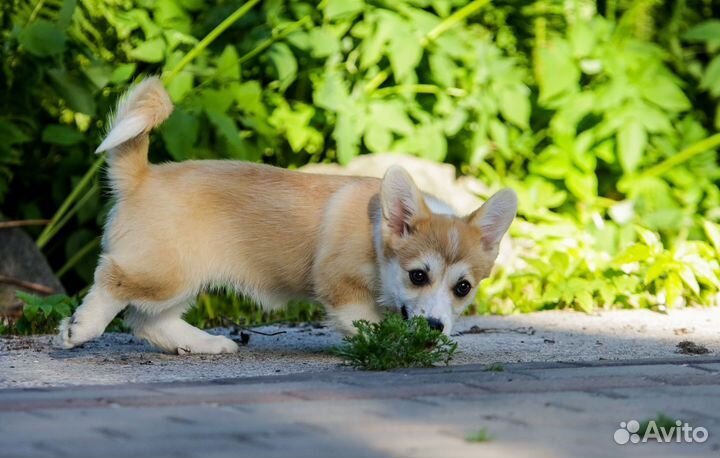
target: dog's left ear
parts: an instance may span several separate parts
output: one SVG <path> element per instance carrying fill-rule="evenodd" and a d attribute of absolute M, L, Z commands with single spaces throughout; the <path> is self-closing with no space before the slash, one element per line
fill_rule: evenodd
<path fill-rule="evenodd" d="M 383 178 L 380 195 L 383 217 L 385 222 L 395 236 L 403 236 L 410 232 L 414 223 L 418 220 L 428 216 L 430 212 L 425 203 L 423 195 L 417 187 L 409 174 L 400 166 L 395 165 L 389 168 Z"/>
<path fill-rule="evenodd" d="M 505 189 L 498 192 L 485 202 L 482 206 L 467 217 L 467 221 L 471 224 L 480 229 L 484 247 L 490 251 L 497 250 L 501 239 L 508 229 L 516 215 L 517 209 L 517 197 L 514 191 L 510 189 Z"/>

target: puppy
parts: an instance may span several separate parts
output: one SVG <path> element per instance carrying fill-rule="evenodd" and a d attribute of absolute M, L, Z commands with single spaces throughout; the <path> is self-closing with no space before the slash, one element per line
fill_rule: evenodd
<path fill-rule="evenodd" d="M 69 349 L 101 335 L 110 321 L 127 306 L 126 320 L 136 335 L 171 353 L 231 353 L 239 347 L 227 337 L 211 335 L 185 322 L 181 317 L 204 287 L 227 284 L 267 309 L 282 307 L 291 299 L 308 299 L 323 304 L 330 319 L 343 331 L 353 333 L 353 320 L 379 321 L 383 309 L 397 310 L 407 317 L 424 316 L 432 327 L 450 334 L 454 321 L 472 301 L 480 281 L 489 274 L 498 253 L 498 244 L 516 215 L 516 196 L 512 190 L 502 190 L 468 216 L 456 218 L 445 204 L 422 193 L 405 170 L 397 166 L 390 168 L 383 179 L 318 175 L 295 172 L 264 165 L 231 161 L 190 161 L 152 165 L 148 163 L 149 133 L 172 113 L 173 105 L 158 78 L 148 78 L 134 87 L 119 104 L 108 134 L 96 152 L 108 151 L 109 181 L 116 202 L 107 220 L 93 286 L 73 316 L 61 323 L 57 340 L 62 347 Z"/>

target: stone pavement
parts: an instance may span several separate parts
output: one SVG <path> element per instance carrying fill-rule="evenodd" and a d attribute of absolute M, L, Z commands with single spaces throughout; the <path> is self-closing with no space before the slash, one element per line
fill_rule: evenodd
<path fill-rule="evenodd" d="M 640 360 L 623 362 L 506 364 L 503 368 L 474 365 L 377 373 L 340 370 L 280 376 L 225 379 L 197 382 L 12 389 L 0 390 L 0 457 L 295 457 L 425 457 L 440 458 L 494 456 L 519 457 L 720 456 L 720 357 L 698 357 L 663 360 Z M 709 439 L 703 443 L 646 443 L 617 445 L 612 438 L 622 421 L 654 419 L 659 413 L 708 429 Z M 466 437 L 483 429 L 488 435 L 486 442 L 469 442 Z"/>
<path fill-rule="evenodd" d="M 330 354 L 329 349 L 343 341 L 341 335 L 332 329 L 309 326 L 286 327 L 272 326 L 258 329 L 268 332 L 282 332 L 273 336 L 251 335 L 249 344 L 233 355 L 188 355 L 181 357 L 159 353 L 141 341 L 126 334 L 108 334 L 77 349 L 59 350 L 49 344 L 50 336 L 0 338 L 0 388 L 212 380 L 218 378 L 248 377 L 337 370 L 340 360 Z M 465 317 L 455 328 L 463 334 L 452 336 L 459 343 L 459 350 L 451 364 L 477 364 L 531 362 L 597 361 L 638 359 L 679 358 L 677 343 L 687 340 L 706 347 L 713 355 L 720 350 L 720 308 L 693 308 L 675 310 L 666 315 L 645 310 L 623 311 L 608 311 L 592 315 L 575 312 L 557 311 L 508 316 Z M 229 334 L 227 329 L 217 329 L 212 332 Z"/>

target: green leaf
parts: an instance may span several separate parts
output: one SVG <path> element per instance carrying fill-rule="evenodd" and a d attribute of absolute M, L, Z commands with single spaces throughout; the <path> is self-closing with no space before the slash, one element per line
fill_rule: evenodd
<path fill-rule="evenodd" d="M 208 117 L 219 133 L 231 146 L 237 150 L 241 150 L 243 147 L 237 127 L 233 119 L 222 112 L 209 109 L 205 109 Z"/>
<path fill-rule="evenodd" d="M 235 81 L 240 81 L 240 66 L 238 60 L 239 58 L 235 47 L 227 44 L 223 51 L 217 60 L 215 76 L 220 82 Z"/>
<path fill-rule="evenodd" d="M 131 79 L 135 72 L 137 65 L 133 63 L 119 65 L 114 69 L 110 77 L 110 82 L 114 84 L 124 83 Z"/>
<path fill-rule="evenodd" d="M 575 297 L 575 303 L 580 309 L 582 311 L 586 313 L 591 313 L 594 308 L 594 302 L 592 294 L 586 290 L 584 291 L 579 291 Z"/>
<path fill-rule="evenodd" d="M 361 135 L 365 127 L 365 119 L 358 110 L 353 107 L 349 107 L 341 111 L 337 114 L 337 118 L 333 135 L 337 148 L 337 157 L 339 164 L 347 164 L 353 158 L 359 154 L 359 146 Z"/>
<path fill-rule="evenodd" d="M 129 52 L 129 57 L 136 60 L 152 63 L 158 63 L 163 61 L 166 46 L 165 41 L 159 37 L 144 42 Z"/>
<path fill-rule="evenodd" d="M 422 56 L 423 52 L 419 39 L 413 34 L 409 25 L 404 21 L 397 21 L 395 29 L 391 35 L 388 50 L 388 55 L 393 73 L 397 81 L 404 79 L 419 63 Z"/>
<path fill-rule="evenodd" d="M 193 149 L 198 137 L 199 127 L 199 121 L 196 116 L 180 108 L 176 108 L 168 119 L 161 125 L 160 132 L 168 151 L 174 159 L 179 161 L 191 158 Z"/>
<path fill-rule="evenodd" d="M 656 75 L 655 77 L 640 86 L 640 92 L 645 99 L 668 111 L 679 112 L 688 110 L 691 106 L 690 101 L 677 84 L 669 77 L 660 75 Z"/>
<path fill-rule="evenodd" d="M 692 27 L 682 35 L 682 38 L 688 41 L 703 42 L 714 43 L 720 41 L 720 20 L 712 19 L 698 24 Z"/>
<path fill-rule="evenodd" d="M 439 162 L 443 161 L 447 154 L 447 141 L 440 122 L 422 124 L 415 130 L 415 135 L 418 140 L 420 156 L 427 159 Z"/>
<path fill-rule="evenodd" d="M 249 81 L 233 87 L 235 100 L 238 106 L 242 111 L 247 113 L 265 115 L 267 111 L 262 99 L 262 87 L 258 81 Z"/>
<path fill-rule="evenodd" d="M 175 76 L 167 85 L 167 90 L 173 102 L 178 103 L 182 101 L 186 96 L 192 92 L 193 88 L 193 73 L 182 71 Z"/>
<path fill-rule="evenodd" d="M 622 253 L 614 259 L 614 265 L 623 265 L 632 263 L 645 261 L 649 259 L 652 255 L 651 249 L 647 245 L 639 244 L 634 244 L 629 247 Z"/>
<path fill-rule="evenodd" d="M 270 59 L 273 63 L 277 72 L 277 78 L 280 84 L 280 90 L 283 91 L 292 84 L 297 76 L 297 62 L 294 55 L 286 43 L 275 43 L 270 49 L 268 53 Z"/>
<path fill-rule="evenodd" d="M 703 74 L 700 85 L 701 89 L 709 90 L 712 95 L 716 97 L 720 96 L 720 55 L 716 55 L 711 61 L 706 68 Z"/>
<path fill-rule="evenodd" d="M 720 256 L 720 226 L 711 222 L 712 221 L 704 220 L 703 225 L 704 230 L 707 237 L 710 242 L 715 249 L 716 253 Z"/>
<path fill-rule="evenodd" d="M 22 29 L 18 36 L 19 43 L 32 54 L 39 57 L 46 57 L 62 53 L 65 49 L 66 36 L 63 30 L 57 25 L 43 19 L 39 19 Z"/>
<path fill-rule="evenodd" d="M 364 143 L 371 152 L 380 153 L 388 152 L 389 151 L 393 141 L 393 133 L 380 123 L 370 120 L 364 134 Z"/>
<path fill-rule="evenodd" d="M 19 144 L 27 142 L 31 139 L 26 134 L 12 123 L 0 119 L 0 143 L 4 145 L 8 145 Z"/>
<path fill-rule="evenodd" d="M 325 0 L 324 5 L 324 16 L 327 20 L 348 19 L 353 17 L 363 11 L 365 4 L 363 0 Z"/>
<path fill-rule="evenodd" d="M 375 26 L 375 30 L 369 36 L 362 40 L 360 47 L 361 54 L 360 57 L 360 68 L 364 70 L 379 62 L 384 52 L 386 43 L 389 41 L 394 29 L 394 25 L 398 19 L 395 13 L 384 9 L 380 9 L 368 14 L 368 21 L 374 18 Z"/>
<path fill-rule="evenodd" d="M 369 110 L 369 116 L 375 123 L 379 124 L 392 131 L 401 134 L 408 135 L 414 132 L 413 124 L 407 114 L 404 104 L 398 100 L 376 100 L 370 103 Z"/>
<path fill-rule="evenodd" d="M 539 103 L 543 105 L 552 106 L 558 103 L 555 101 L 563 96 L 577 91 L 580 75 L 580 71 L 572 60 L 571 51 L 567 43 L 564 41 L 557 39 L 549 43 L 548 46 L 539 50 L 538 57 L 536 64 L 536 72 L 540 89 Z"/>
<path fill-rule="evenodd" d="M 620 162 L 624 171 L 630 174 L 635 172 L 642 159 L 647 141 L 647 134 L 640 122 L 636 121 L 630 121 L 620 127 L 618 134 L 618 154 Z"/>
<path fill-rule="evenodd" d="M 314 28 L 310 31 L 309 38 L 313 57 L 320 58 L 327 57 L 340 51 L 340 43 L 335 33 L 328 26 L 324 26 L 319 28 Z"/>
<path fill-rule="evenodd" d="M 56 92 L 67 104 L 72 110 L 86 114 L 91 116 L 95 114 L 96 107 L 94 97 L 91 89 L 78 78 L 60 69 L 50 69 L 47 72 L 51 79 Z"/>
<path fill-rule="evenodd" d="M 430 54 L 429 61 L 431 74 L 435 82 L 444 87 L 452 87 L 455 83 L 455 71 L 457 66 L 453 60 L 445 54 L 440 52 L 434 52 Z"/>
<path fill-rule="evenodd" d="M 588 173 L 582 173 L 579 171 L 573 170 L 566 176 L 565 181 L 569 191 L 581 202 L 592 202 L 597 196 L 597 177 L 594 172 Z"/>
<path fill-rule="evenodd" d="M 668 308 L 671 308 L 678 304 L 683 295 L 684 290 L 682 280 L 679 275 L 674 272 L 670 272 L 665 282 L 665 286 L 664 290 L 666 295 L 666 304 Z"/>
<path fill-rule="evenodd" d="M 505 119 L 510 122 L 521 128 L 528 128 L 529 124 L 530 110 L 529 90 L 524 86 L 517 86 L 515 87 L 503 87 L 498 94 L 498 99 L 500 112 Z"/>
<path fill-rule="evenodd" d="M 42 131 L 42 141 L 46 143 L 57 144 L 66 146 L 76 144 L 85 139 L 85 135 L 73 128 L 65 125 L 49 125 Z"/>
<path fill-rule="evenodd" d="M 346 82 L 338 72 L 334 71 L 324 73 L 321 77 L 314 80 L 313 102 L 319 107 L 335 112 L 343 109 L 349 101 L 349 92 L 346 86 Z"/>
<path fill-rule="evenodd" d="M 698 295 L 700 291 L 700 288 L 695 275 L 692 269 L 689 265 L 683 265 L 677 272 L 680 277 L 685 285 L 689 287 L 692 292 L 696 295 Z"/>

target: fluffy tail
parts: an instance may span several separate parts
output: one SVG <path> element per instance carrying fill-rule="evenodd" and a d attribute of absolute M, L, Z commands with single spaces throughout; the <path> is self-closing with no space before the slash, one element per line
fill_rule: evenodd
<path fill-rule="evenodd" d="M 96 153 L 108 151 L 109 174 L 113 189 L 117 193 L 122 193 L 135 187 L 141 182 L 149 167 L 148 158 L 149 132 L 155 127 L 161 124 L 171 113 L 173 109 L 173 105 L 167 93 L 158 77 L 150 77 L 137 84 L 122 97 L 117 107 L 115 115 L 111 117 L 110 128 L 104 140 L 97 149 Z"/>

